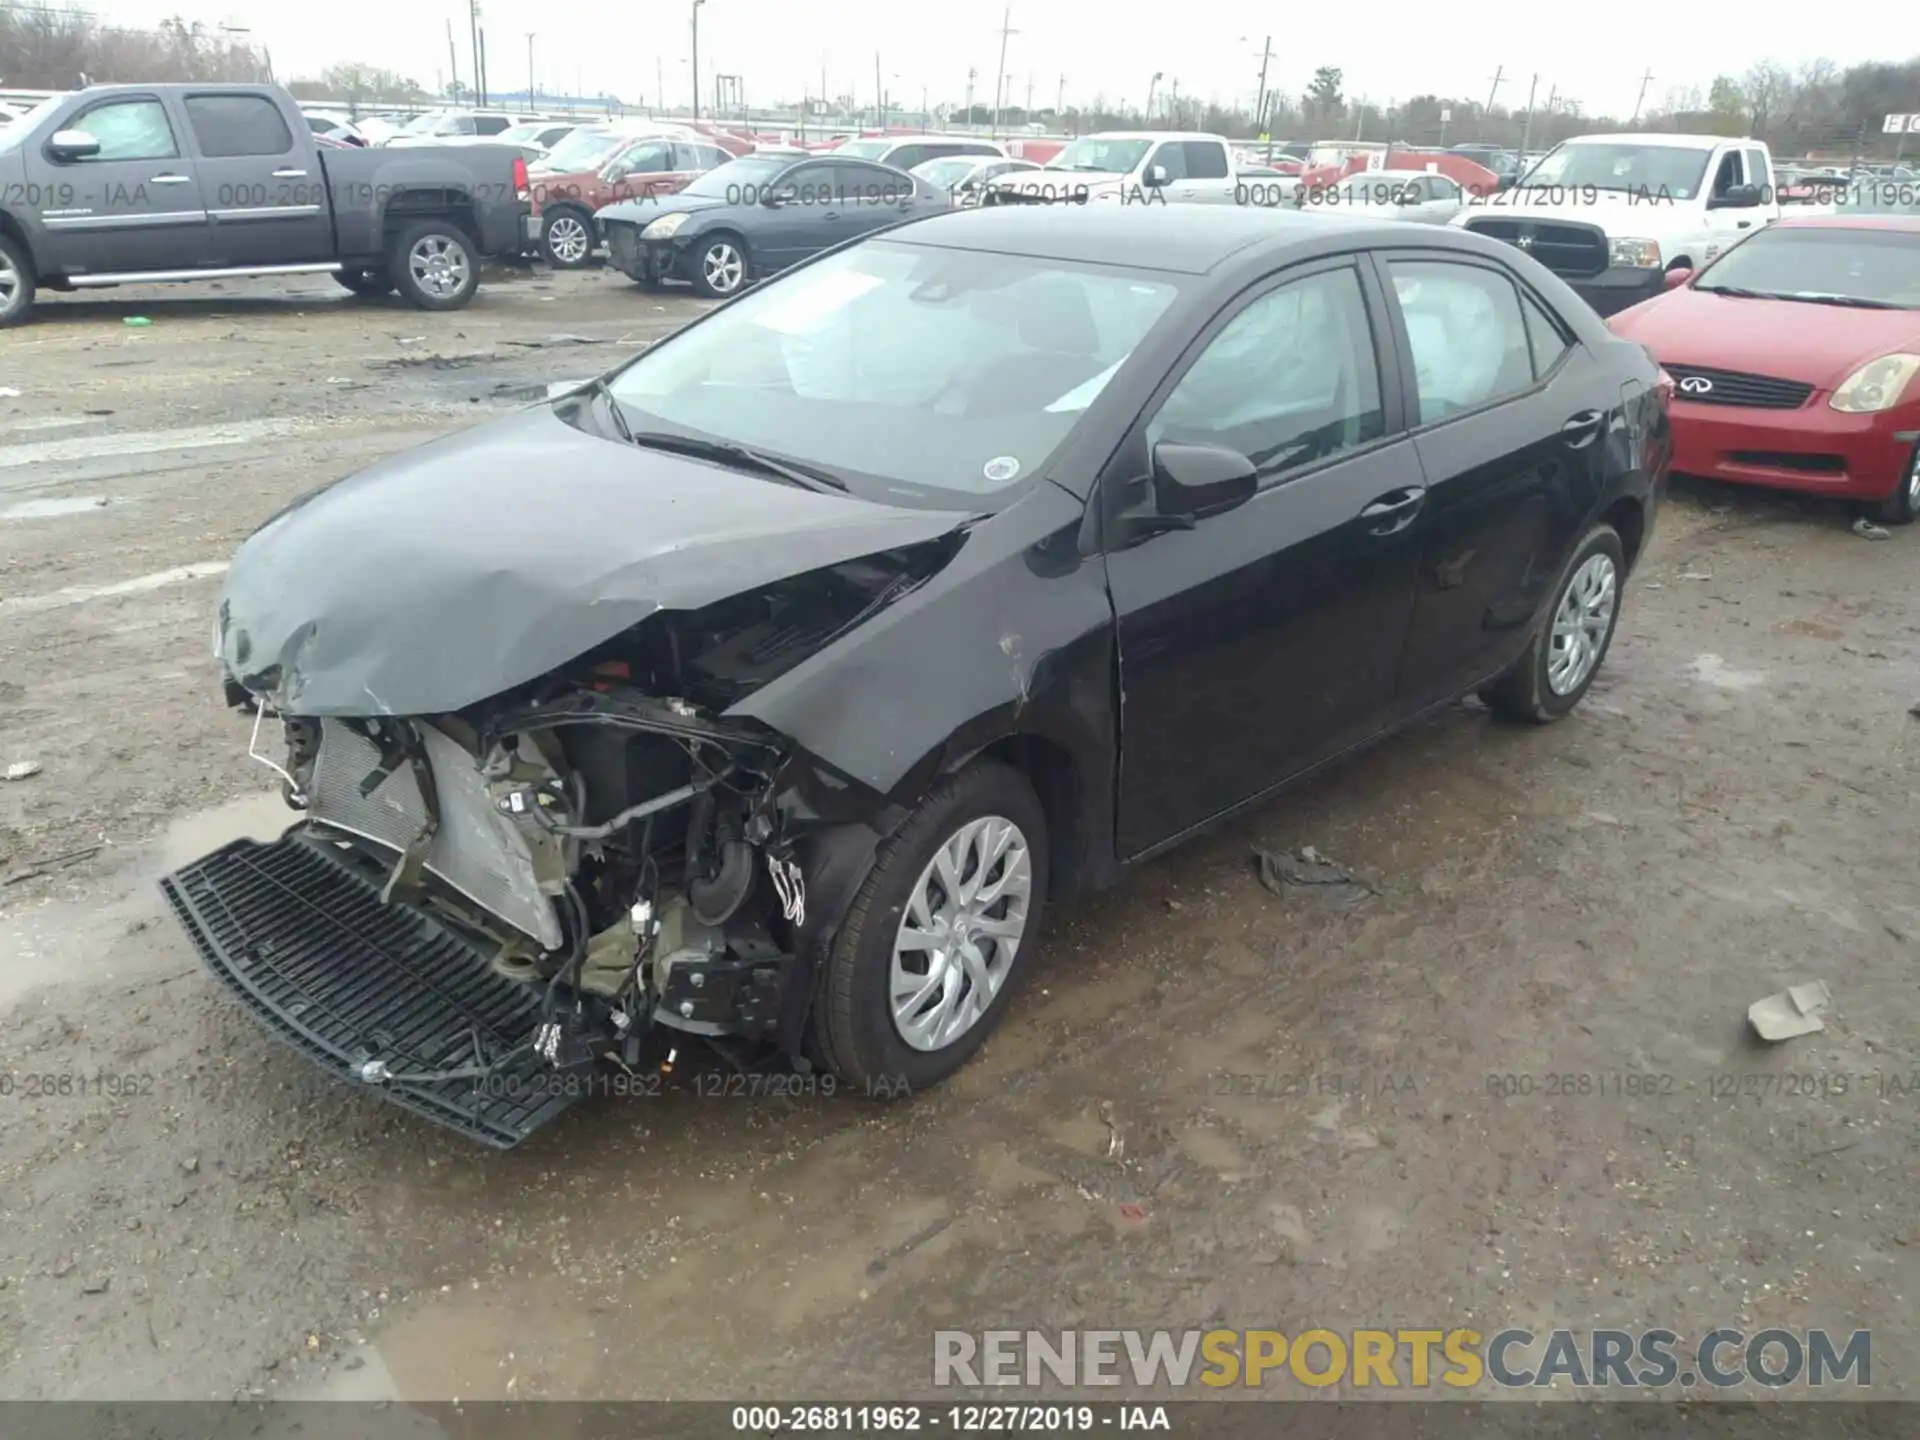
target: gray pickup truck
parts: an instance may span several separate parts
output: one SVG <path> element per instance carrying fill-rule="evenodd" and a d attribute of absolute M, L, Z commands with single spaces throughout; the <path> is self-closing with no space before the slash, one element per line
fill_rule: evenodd
<path fill-rule="evenodd" d="M 97 86 L 48 100 L 0 130 L 0 327 L 25 318 L 39 288 L 60 291 L 127 284 L 330 272 L 350 291 L 368 297 L 396 290 L 420 309 L 448 310 L 467 305 L 477 287 L 482 259 L 517 255 L 531 198 L 524 160 L 510 147 L 471 145 L 394 149 L 321 147 L 288 92 L 274 85 L 168 84 Z"/>

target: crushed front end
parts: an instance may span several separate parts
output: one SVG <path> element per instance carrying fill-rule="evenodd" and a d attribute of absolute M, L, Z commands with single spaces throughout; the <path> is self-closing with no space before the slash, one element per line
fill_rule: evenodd
<path fill-rule="evenodd" d="M 525 699 L 488 715 L 270 720 L 264 700 L 235 693 L 255 714 L 255 754 L 282 772 L 287 799 L 305 818 L 277 843 L 237 842 L 165 878 L 163 890 L 209 966 L 273 1032 L 337 1074 L 494 1145 L 513 1145 L 595 1086 L 564 1081 L 607 1062 L 640 1068 L 687 1034 L 735 1044 L 739 1055 L 776 1047 L 806 893 L 783 813 L 773 802 L 784 753 L 776 738 L 710 722 L 684 701 L 655 702 L 606 676 L 571 695 Z M 261 747 L 275 726 L 284 732 L 284 764 Z"/>

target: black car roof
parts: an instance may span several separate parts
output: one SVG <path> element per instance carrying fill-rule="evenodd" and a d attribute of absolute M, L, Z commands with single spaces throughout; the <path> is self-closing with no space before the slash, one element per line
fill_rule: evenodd
<path fill-rule="evenodd" d="M 1233 261 L 1261 260 L 1290 251 L 1306 253 L 1360 243 L 1379 246 L 1435 244 L 1475 251 L 1486 247 L 1444 227 L 1422 226 L 1413 234 L 1405 223 L 1254 207 L 1129 202 L 1003 205 L 943 214 L 889 231 L 884 238 L 899 243 L 1015 254 L 1042 259 L 1073 260 L 1200 275 Z"/>

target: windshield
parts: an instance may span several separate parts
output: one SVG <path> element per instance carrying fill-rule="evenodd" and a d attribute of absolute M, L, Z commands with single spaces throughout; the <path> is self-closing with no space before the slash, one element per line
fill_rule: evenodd
<path fill-rule="evenodd" d="M 1765 229 L 1730 250 L 1695 282 L 1696 290 L 1736 289 L 1784 299 L 1845 299 L 1906 308 L 1920 308 L 1920 235 L 1894 230 L 1790 226 Z"/>
<path fill-rule="evenodd" d="M 452 116 L 452 112 L 442 111 L 429 111 L 418 116 L 401 127 L 401 133 L 411 135 L 426 135 L 435 133 L 437 127 Z"/>
<path fill-rule="evenodd" d="M 1088 137 L 1071 142 L 1043 168 L 1123 174 L 1131 173 L 1140 162 L 1152 142 L 1147 140 L 1107 139 L 1099 137 Z"/>
<path fill-rule="evenodd" d="M 495 137 L 497 143 L 532 145 L 537 145 L 541 135 L 555 128 L 552 122 L 532 122 L 512 126 Z"/>
<path fill-rule="evenodd" d="M 745 203 L 752 204 L 760 189 L 797 162 L 792 156 L 748 156 L 734 159 L 702 174 L 682 189 L 681 194 L 703 198 L 725 199 L 732 203 L 741 203 L 743 195 L 748 197 Z"/>
<path fill-rule="evenodd" d="M 885 139 L 865 139 L 848 141 L 836 147 L 832 153 L 846 157 L 864 159 L 878 159 L 892 147 L 893 142 Z"/>
<path fill-rule="evenodd" d="M 584 171 L 598 168 L 624 145 L 626 137 L 614 130 L 574 130 L 556 144 L 542 162 L 542 169 L 560 171 Z"/>
<path fill-rule="evenodd" d="M 665 429 L 737 443 L 828 469 L 844 478 L 855 493 L 885 503 L 971 509 L 1005 499 L 1013 486 L 1035 477 L 1177 294 L 1175 281 L 1114 268 L 998 253 L 924 248 L 875 240 L 832 255 L 744 297 L 647 352 L 611 379 L 610 388 L 636 431 Z"/>
<path fill-rule="evenodd" d="M 1586 142 L 1565 144 L 1548 153 L 1524 178 L 1526 185 L 1640 193 L 1682 200 L 1698 195 L 1712 150 L 1687 146 Z"/>
<path fill-rule="evenodd" d="M 909 172 L 939 189 L 948 189 L 961 183 L 970 173 L 982 164 L 978 157 L 949 157 L 925 162 Z"/>

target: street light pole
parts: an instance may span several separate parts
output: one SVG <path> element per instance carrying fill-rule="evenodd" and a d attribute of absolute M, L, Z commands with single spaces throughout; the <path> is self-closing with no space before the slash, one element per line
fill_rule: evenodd
<path fill-rule="evenodd" d="M 1007 42 L 1009 36 L 1016 32 L 1010 26 L 1010 6 L 1003 13 L 1000 54 L 995 91 L 994 114 L 990 136 L 997 139 L 1001 116 L 1001 105 L 1005 82 L 1005 69 Z"/>
<path fill-rule="evenodd" d="M 1158 83 L 1162 78 L 1163 72 L 1155 71 L 1151 77 L 1143 116 L 1144 120 L 1149 124 L 1151 123 L 1154 94 Z"/>
<path fill-rule="evenodd" d="M 692 118 L 697 122 L 700 117 L 700 86 L 698 68 L 698 13 L 705 0 L 692 0 L 691 15 L 692 71 Z"/>
<path fill-rule="evenodd" d="M 527 32 L 529 85 L 528 90 L 528 100 L 529 108 L 534 108 L 536 101 L 535 73 L 534 60 L 534 45 L 536 32 Z"/>

